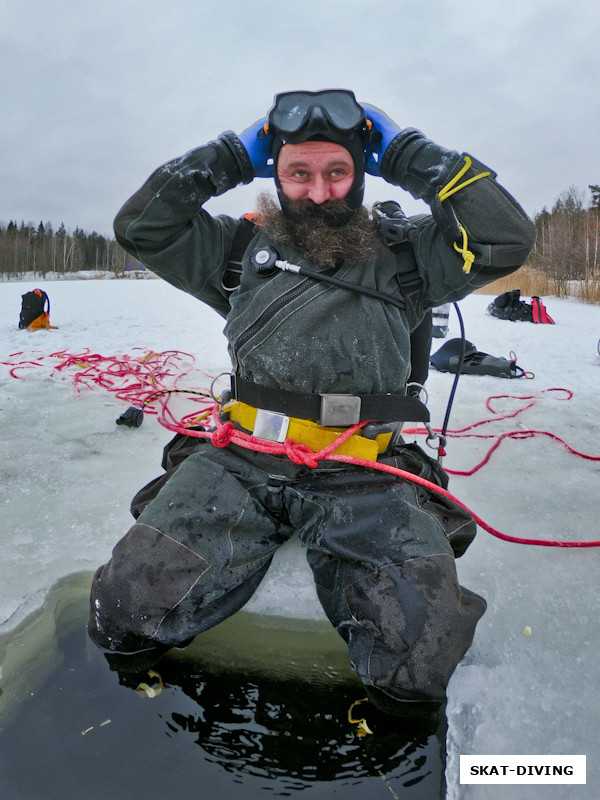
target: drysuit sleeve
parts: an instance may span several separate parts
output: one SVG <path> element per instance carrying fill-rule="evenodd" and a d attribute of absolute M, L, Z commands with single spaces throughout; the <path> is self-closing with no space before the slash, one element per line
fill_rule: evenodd
<path fill-rule="evenodd" d="M 116 239 L 123 248 L 171 284 L 197 297 L 225 316 L 229 310 L 228 293 L 221 287 L 221 277 L 239 221 L 223 215 L 213 217 L 201 207 L 211 197 L 220 195 L 237 185 L 251 182 L 254 174 L 250 160 L 238 137 L 233 132 L 225 132 L 217 140 L 196 148 L 158 168 L 118 212 L 114 224 Z"/>
<path fill-rule="evenodd" d="M 416 198 L 424 200 L 431 207 L 431 214 L 413 218 L 418 232 L 414 239 L 415 252 L 424 282 L 426 304 L 432 306 L 460 299 L 475 289 L 516 270 L 523 264 L 535 242 L 535 226 L 515 199 L 498 183 L 494 172 L 470 156 L 446 149 L 427 139 L 421 132 L 414 129 L 404 129 L 389 145 L 382 158 L 381 174 L 387 181 L 408 191 Z"/>

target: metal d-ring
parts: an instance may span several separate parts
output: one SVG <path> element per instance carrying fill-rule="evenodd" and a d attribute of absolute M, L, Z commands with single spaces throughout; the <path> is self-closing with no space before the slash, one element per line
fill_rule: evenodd
<path fill-rule="evenodd" d="M 227 375 L 233 378 L 233 373 L 229 371 L 224 371 L 215 376 L 212 381 L 210 385 L 209 393 L 211 397 L 216 403 L 220 403 L 220 397 L 215 396 L 214 391 L 214 386 L 220 377 Z"/>

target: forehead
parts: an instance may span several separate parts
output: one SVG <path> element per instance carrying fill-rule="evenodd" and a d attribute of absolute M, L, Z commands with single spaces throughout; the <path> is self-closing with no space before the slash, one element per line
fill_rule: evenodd
<path fill-rule="evenodd" d="M 349 164 L 353 166 L 353 161 L 352 157 L 347 149 L 338 143 L 323 141 L 308 141 L 298 144 L 285 144 L 281 149 L 278 160 L 278 166 L 295 166 L 323 161 Z"/>

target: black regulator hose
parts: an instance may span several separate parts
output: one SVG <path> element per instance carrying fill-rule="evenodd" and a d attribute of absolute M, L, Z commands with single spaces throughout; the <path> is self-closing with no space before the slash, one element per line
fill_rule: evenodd
<path fill-rule="evenodd" d="M 460 337 L 461 341 L 460 345 L 459 358 L 455 375 L 448 401 L 441 433 L 442 438 L 446 436 L 448 426 L 453 403 L 459 380 L 464 362 L 466 350 L 466 339 L 463 319 L 457 302 L 454 302 L 453 305 L 457 315 L 461 333 Z"/>
<path fill-rule="evenodd" d="M 256 273 L 264 277 L 274 274 L 278 270 L 291 272 L 306 277 L 352 291 L 360 293 L 391 304 L 404 311 L 406 307 L 403 301 L 388 294 L 371 288 L 349 282 L 306 267 L 296 265 L 281 259 L 274 247 L 266 246 L 255 251 L 250 258 Z"/>

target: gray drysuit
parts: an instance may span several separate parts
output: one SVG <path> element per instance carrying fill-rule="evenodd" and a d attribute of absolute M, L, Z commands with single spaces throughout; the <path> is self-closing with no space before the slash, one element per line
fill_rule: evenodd
<path fill-rule="evenodd" d="M 442 700 L 448 679 L 470 643 L 486 602 L 458 584 L 454 562 L 476 534 L 474 521 L 461 507 L 415 484 L 372 469 L 321 462 L 316 470 L 281 457 L 256 453 L 231 445 L 223 449 L 197 439 L 177 437 L 165 451 L 165 474 L 141 491 L 131 507 L 137 522 L 115 547 L 111 560 L 98 570 L 93 581 L 89 630 L 95 642 L 113 651 L 132 652 L 182 645 L 242 607 L 258 586 L 277 548 L 296 532 L 305 547 L 324 611 L 348 645 L 350 660 L 365 686 L 394 700 Z M 319 266 L 258 230 L 243 256 L 240 287 L 231 293 L 222 287 L 222 278 L 240 221 L 224 215 L 212 217 L 201 207 L 205 201 L 253 178 L 252 166 L 238 138 L 231 132 L 159 168 L 119 212 L 114 226 L 119 242 L 165 280 L 200 299 L 226 318 L 225 332 L 235 373 L 263 387 L 311 393 L 382 394 L 403 391 L 410 368 L 409 326 L 404 311 L 380 300 L 289 273 L 260 277 L 250 266 L 249 255 L 258 245 L 275 245 L 283 259 L 318 270 Z M 402 133 L 387 150 L 381 168 L 382 177 L 432 204 L 433 215 L 415 217 L 414 257 L 423 283 L 422 300 L 426 309 L 459 299 L 477 287 L 520 267 L 534 243 L 534 226 L 511 196 L 490 176 L 469 184 L 440 205 L 436 193 L 465 162 L 462 157 L 410 132 L 403 147 Z M 383 242 L 372 261 L 338 268 L 336 276 L 401 298 L 396 256 Z M 415 446 L 396 445 L 379 458 L 445 486 L 444 472 Z M 463 270 L 463 259 L 442 234 L 457 218 L 467 231 L 475 261 L 469 274 Z M 476 161 L 466 178 L 484 169 Z"/>

